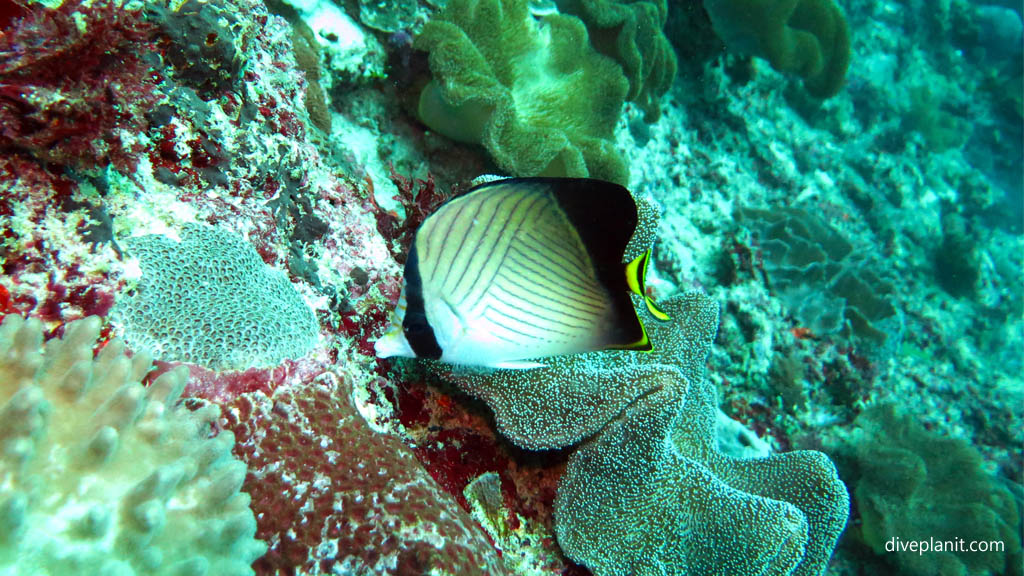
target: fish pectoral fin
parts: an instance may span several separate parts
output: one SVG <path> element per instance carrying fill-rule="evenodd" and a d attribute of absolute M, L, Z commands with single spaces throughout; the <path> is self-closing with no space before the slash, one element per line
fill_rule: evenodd
<path fill-rule="evenodd" d="M 521 370 L 543 368 L 547 366 L 545 364 L 531 361 L 500 361 L 494 363 L 488 364 L 489 367 L 498 369 Z"/>
<path fill-rule="evenodd" d="M 396 356 L 412 358 L 416 356 L 404 335 L 400 329 L 390 329 L 373 344 L 377 358 L 387 358 Z"/>
<path fill-rule="evenodd" d="M 443 305 L 447 317 L 446 319 L 450 328 L 453 328 L 453 332 L 457 334 L 461 337 L 468 331 L 467 323 L 462 315 L 458 311 L 456 307 L 444 297 L 443 297 L 439 299 Z"/>

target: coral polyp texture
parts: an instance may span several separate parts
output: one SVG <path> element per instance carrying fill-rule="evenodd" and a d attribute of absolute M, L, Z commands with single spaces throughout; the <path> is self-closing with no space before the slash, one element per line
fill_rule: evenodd
<path fill-rule="evenodd" d="M 688 382 L 679 372 L 669 368 L 648 377 L 658 387 L 642 401 L 631 406 L 594 440 L 586 442 L 571 458 L 555 506 L 557 535 L 566 554 L 590 566 L 595 574 L 684 575 L 822 574 L 846 522 L 849 504 L 846 491 L 829 459 L 821 452 L 801 451 L 761 458 L 741 459 L 728 457 L 719 452 L 714 434 L 715 408 L 713 387 L 705 381 Z"/>
<path fill-rule="evenodd" d="M 148 350 L 157 360 L 187 362 L 218 370 L 276 366 L 286 359 L 302 358 L 317 345 L 319 329 L 316 318 L 284 273 L 267 267 L 253 247 L 241 238 L 222 229 L 191 224 L 185 225 L 180 243 L 159 234 L 127 239 L 125 244 L 130 253 L 139 259 L 142 275 L 133 295 L 121 298 L 113 310 L 113 318 L 122 328 L 126 343 L 134 350 Z"/>
<path fill-rule="evenodd" d="M 256 523 L 247 494 L 240 492 L 247 466 L 230 455 L 235 438 L 227 431 L 211 437 L 211 424 L 219 417 L 219 409 L 211 404 L 192 412 L 178 401 L 185 384 L 184 369 L 165 373 L 146 388 L 140 382 L 150 367 L 149 357 L 141 354 L 127 358 L 120 340 L 109 341 L 94 360 L 92 351 L 100 330 L 100 319 L 94 316 L 65 325 L 64 337 L 44 343 L 41 322 L 8 314 L 0 327 L 0 558 L 0 574 L 87 574 L 120 575 L 207 574 L 252 575 L 251 564 L 267 547 L 254 537 Z"/>
<path fill-rule="evenodd" d="M 762 574 L 814 575 L 823 573 L 848 516 L 849 498 L 830 460 L 821 452 L 799 451 L 756 460 L 725 457 L 717 448 L 715 395 L 712 385 L 704 380 L 704 363 L 719 325 L 717 305 L 700 293 L 665 300 L 660 306 L 674 320 L 662 324 L 647 316 L 647 325 L 654 351 L 648 354 L 623 351 L 556 357 L 543 369 L 528 371 L 500 371 L 491 374 L 450 371 L 443 373 L 490 404 L 502 431 L 518 444 L 532 448 L 562 447 L 585 439 L 570 460 L 555 503 L 555 528 L 562 551 L 600 576 L 715 574 L 739 576 Z"/>
<path fill-rule="evenodd" d="M 267 540 L 271 550 L 256 564 L 260 573 L 287 573 L 413 576 L 501 576 L 506 570 L 479 526 L 458 505 L 452 496 L 444 492 L 418 461 L 411 450 L 397 438 L 373 431 L 351 402 L 352 385 L 345 377 L 328 372 L 309 382 L 278 388 L 271 396 L 261 393 L 243 394 L 227 407 L 227 428 L 235 432 L 243 458 L 249 462 L 253 474 L 245 486 L 261 513 L 258 535 Z"/>

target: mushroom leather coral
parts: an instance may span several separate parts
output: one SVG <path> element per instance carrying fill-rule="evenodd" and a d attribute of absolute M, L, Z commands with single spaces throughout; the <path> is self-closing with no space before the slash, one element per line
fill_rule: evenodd
<path fill-rule="evenodd" d="M 667 20 L 668 8 L 666 0 L 560 0 L 556 3 L 562 13 L 577 16 L 585 23 L 592 45 L 601 53 L 609 56 L 620 64 L 629 82 L 628 100 L 636 103 L 643 112 L 645 121 L 654 122 L 660 118 L 660 97 L 669 90 L 677 72 L 677 62 L 674 50 L 662 30 Z"/>
<path fill-rule="evenodd" d="M 527 371 L 495 371 L 489 374 L 448 372 L 446 376 L 485 400 L 494 409 L 499 428 L 517 444 L 532 448 L 554 448 L 582 441 L 560 483 L 555 508 L 555 530 L 565 555 L 591 569 L 596 576 L 716 574 L 738 576 L 761 574 L 812 575 L 822 573 L 848 516 L 848 495 L 831 462 L 822 453 L 810 451 L 791 452 L 762 459 L 734 459 L 718 451 L 715 434 L 715 393 L 704 377 L 704 363 L 718 328 L 718 306 L 702 294 L 692 293 L 660 303 L 672 322 L 660 323 L 647 316 L 646 325 L 655 350 L 649 354 L 614 351 L 551 358 L 546 368 Z"/>
<path fill-rule="evenodd" d="M 797 75 L 803 78 L 805 87 L 810 94 L 819 98 L 827 98 L 838 93 L 842 87 L 850 60 L 850 43 L 848 25 L 840 8 L 831 0 L 704 0 L 704 5 L 716 32 L 731 50 L 766 59 L 778 71 Z"/>
<path fill-rule="evenodd" d="M 555 13 L 536 19 L 529 14 L 526 0 L 451 0 L 444 11 L 427 23 L 414 45 L 419 49 L 428 51 L 433 80 L 427 84 L 420 97 L 419 116 L 431 128 L 457 141 L 482 144 L 502 169 L 515 176 L 588 176 L 625 184 L 628 176 L 625 166 L 614 146 L 614 129 L 630 84 L 614 61 L 596 52 L 588 42 L 587 30 L 578 18 Z"/>
<path fill-rule="evenodd" d="M 848 510 L 847 494 L 830 461 L 820 452 L 800 451 L 759 459 L 736 459 L 723 456 L 714 445 L 714 391 L 708 382 L 689 382 L 674 369 L 666 369 L 652 378 L 660 387 L 643 401 L 630 407 L 594 440 L 584 444 L 570 459 L 555 505 L 556 528 L 559 542 L 566 554 L 590 567 L 595 574 L 676 575 L 821 575 L 845 523 Z"/>

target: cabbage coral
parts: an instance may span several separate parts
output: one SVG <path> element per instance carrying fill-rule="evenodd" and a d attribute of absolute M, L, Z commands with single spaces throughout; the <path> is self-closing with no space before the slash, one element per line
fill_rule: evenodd
<path fill-rule="evenodd" d="M 434 130 L 454 140 L 483 145 L 502 169 L 515 176 L 587 176 L 623 183 L 629 178 L 624 163 L 614 146 L 614 129 L 630 84 L 615 61 L 596 52 L 589 43 L 587 30 L 579 18 L 553 13 L 536 20 L 529 12 L 527 0 L 451 0 L 444 11 L 427 23 L 414 46 L 430 52 L 430 65 L 434 79 L 424 88 L 419 101 L 419 118 Z"/>

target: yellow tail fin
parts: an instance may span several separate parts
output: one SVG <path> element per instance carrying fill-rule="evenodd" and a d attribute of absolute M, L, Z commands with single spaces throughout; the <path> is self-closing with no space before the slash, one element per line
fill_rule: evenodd
<path fill-rule="evenodd" d="M 654 301 L 647 295 L 645 283 L 647 268 L 652 251 L 648 250 L 642 254 L 625 266 L 625 270 L 627 283 L 631 291 L 643 297 L 645 303 L 652 316 L 661 321 L 669 321 L 670 317 L 658 307 Z"/>

